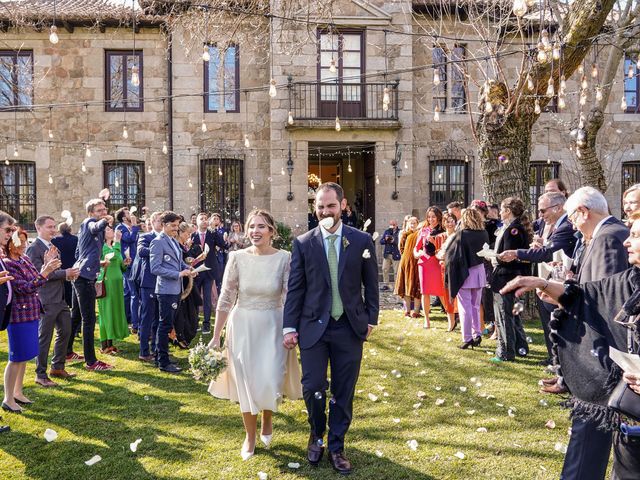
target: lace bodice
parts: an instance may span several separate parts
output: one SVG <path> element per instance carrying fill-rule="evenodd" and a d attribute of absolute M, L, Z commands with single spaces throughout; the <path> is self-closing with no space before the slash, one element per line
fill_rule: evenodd
<path fill-rule="evenodd" d="M 279 249 L 275 254 L 261 256 L 252 254 L 245 250 L 240 250 L 229 253 L 228 263 L 225 269 L 220 297 L 218 301 L 217 310 L 229 312 L 235 305 L 239 308 L 254 310 L 275 309 L 283 305 L 286 293 L 290 267 L 290 253 Z"/>

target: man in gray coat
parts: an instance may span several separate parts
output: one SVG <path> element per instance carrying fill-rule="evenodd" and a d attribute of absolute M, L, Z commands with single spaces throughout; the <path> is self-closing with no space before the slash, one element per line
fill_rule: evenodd
<path fill-rule="evenodd" d="M 47 375 L 47 367 L 49 351 L 53 335 L 54 327 L 57 332 L 51 369 L 49 375 L 55 377 L 67 379 L 76 375 L 65 371 L 65 360 L 68 341 L 71 334 L 71 322 L 69 308 L 65 300 L 65 280 L 74 280 L 79 273 L 78 269 L 69 268 L 65 269 L 59 269 L 48 276 L 47 281 L 38 291 L 39 298 L 43 309 L 39 326 L 39 352 L 36 363 L 36 383 L 44 387 L 52 387 L 57 385 Z M 35 267 L 39 272 L 45 262 L 45 255 L 50 251 L 58 254 L 57 248 L 50 242 L 56 233 L 56 223 L 53 217 L 44 215 L 37 218 L 35 222 L 35 227 L 39 237 L 27 248 L 26 253 Z"/>

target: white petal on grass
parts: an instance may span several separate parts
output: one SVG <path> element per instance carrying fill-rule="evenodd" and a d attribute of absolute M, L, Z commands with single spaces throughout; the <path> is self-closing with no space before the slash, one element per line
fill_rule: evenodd
<path fill-rule="evenodd" d="M 426 370 L 421 370 L 423 371 L 419 372 L 419 375 L 424 375 L 426 374 Z"/>
<path fill-rule="evenodd" d="M 465 454 L 463 452 L 459 451 L 455 453 L 454 456 L 462 460 L 463 459 L 465 458 Z"/>
<path fill-rule="evenodd" d="M 393 422 L 397 424 L 400 423 L 401 419 L 400 421 L 400 418 L 393 418 L 393 420 L 392 418 Z"/>
<path fill-rule="evenodd" d="M 442 387 L 440 386 L 436 386 L 435 389 L 437 391 L 441 391 Z"/>
<path fill-rule="evenodd" d="M 480 427 L 476 429 L 476 432 L 481 433 L 487 433 L 487 428 L 483 427 Z"/>
<path fill-rule="evenodd" d="M 563 454 L 566 454 L 567 450 L 567 445 L 563 443 L 559 442 L 556 442 L 554 448 L 554 450 L 559 452 Z"/>
<path fill-rule="evenodd" d="M 383 392 L 383 396 L 386 397 L 390 396 L 389 395 L 389 393 L 387 392 Z"/>
<path fill-rule="evenodd" d="M 292 469 L 296 469 L 300 468 L 300 463 L 294 462 L 289 462 L 287 466 Z"/>
<path fill-rule="evenodd" d="M 471 409 L 473 410 L 468 410 L 465 412 L 469 415 L 474 415 L 476 412 L 476 410 L 475 410 Z"/>
<path fill-rule="evenodd" d="M 375 453 L 376 456 L 380 458 L 384 456 L 383 452 L 379 450 L 376 450 Z"/>
<path fill-rule="evenodd" d="M 409 448 L 413 451 L 417 451 L 418 446 L 418 442 L 414 439 L 407 441 L 407 444 Z"/>
<path fill-rule="evenodd" d="M 135 453 L 137 450 L 139 444 L 141 443 L 142 439 L 138 438 L 140 439 L 136 439 L 134 442 L 130 443 L 130 450 Z"/>
<path fill-rule="evenodd" d="M 420 408 L 422 406 L 422 402 L 418 402 L 418 403 L 413 404 L 413 408 L 416 409 Z"/>
<path fill-rule="evenodd" d="M 546 422 L 545 427 L 549 429 L 555 429 L 556 425 L 555 421 L 552 419 L 551 419 Z"/>
<path fill-rule="evenodd" d="M 548 402 L 544 399 L 540 399 L 539 401 L 539 405 L 545 407 L 547 407 L 548 406 Z"/>
<path fill-rule="evenodd" d="M 394 376 L 397 378 L 401 378 L 402 375 L 399 373 L 398 373 Z"/>
<path fill-rule="evenodd" d="M 496 407 L 497 406 L 501 408 L 504 407 L 504 404 L 500 403 L 496 403 Z"/>
<path fill-rule="evenodd" d="M 441 398 L 438 398 L 437 400 L 436 398 L 435 405 L 439 406 L 444 404 L 445 402 L 445 400 Z"/>
<path fill-rule="evenodd" d="M 512 409 L 508 409 L 508 413 L 507 411 L 509 417 L 511 418 L 515 417 L 515 414 L 513 410 Z"/>
<path fill-rule="evenodd" d="M 475 377 L 471 377 L 470 380 L 471 383 L 475 383 L 477 380 L 477 378 Z"/>
<path fill-rule="evenodd" d="M 44 437 L 47 442 L 51 442 L 57 439 L 58 437 L 58 433 L 54 430 L 47 428 L 44 433 Z"/>
<path fill-rule="evenodd" d="M 493 395 L 490 394 L 486 396 L 487 400 L 495 399 L 496 397 Z"/>
<path fill-rule="evenodd" d="M 475 386 L 479 388 L 480 387 L 483 385 L 481 382 L 477 382 L 476 381 Z"/>
<path fill-rule="evenodd" d="M 460 385 L 459 390 L 464 393 L 465 392 L 467 391 L 467 387 L 463 386 L 461 386 Z"/>
<path fill-rule="evenodd" d="M 425 398 L 428 395 L 423 391 L 418 391 L 417 393 L 417 397 L 421 399 Z"/>
<path fill-rule="evenodd" d="M 371 402 L 376 402 L 378 399 L 379 398 L 375 395 L 371 393 L 369 393 L 368 396 L 369 400 L 373 401 Z"/>
<path fill-rule="evenodd" d="M 91 466 L 101 461 L 103 459 L 98 455 L 94 455 L 92 458 L 84 462 L 87 466 Z"/>
<path fill-rule="evenodd" d="M 268 474 L 264 472 L 260 471 L 257 475 L 259 480 L 267 480 L 268 478 Z"/>
<path fill-rule="evenodd" d="M 449 336 L 446 340 L 446 342 L 451 342 L 452 340 Z"/>
<path fill-rule="evenodd" d="M 376 385 L 376 388 L 381 391 L 383 391 L 387 388 L 384 386 L 380 385 Z"/>

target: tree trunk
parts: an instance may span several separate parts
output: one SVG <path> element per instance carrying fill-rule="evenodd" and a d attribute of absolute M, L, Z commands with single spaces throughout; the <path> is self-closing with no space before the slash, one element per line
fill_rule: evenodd
<path fill-rule="evenodd" d="M 580 166 L 580 180 L 582 186 L 591 186 L 605 193 L 607 188 L 604 170 L 601 162 L 596 153 L 596 144 L 598 132 L 604 122 L 604 114 L 599 108 L 594 108 L 590 111 L 585 128 L 586 134 L 586 140 L 584 145 L 576 145 L 576 151 L 577 159 Z"/>

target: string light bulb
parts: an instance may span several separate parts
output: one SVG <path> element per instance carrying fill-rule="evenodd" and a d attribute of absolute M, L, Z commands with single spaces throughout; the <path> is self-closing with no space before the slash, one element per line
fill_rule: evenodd
<path fill-rule="evenodd" d="M 331 73 L 335 73 L 337 72 L 336 63 L 334 58 L 331 58 L 330 63 L 329 70 Z"/>
<path fill-rule="evenodd" d="M 246 148 L 250 148 L 251 145 L 250 142 L 248 134 L 245 134 L 244 137 L 244 147 Z"/>
<path fill-rule="evenodd" d="M 598 76 L 598 68 L 596 64 L 594 62 L 592 65 L 591 73 L 591 77 L 594 79 L 596 79 Z"/>
<path fill-rule="evenodd" d="M 14 145 L 14 150 L 13 155 L 14 157 L 18 157 L 19 155 L 19 153 L 17 145 L 18 144 Z"/>
<path fill-rule="evenodd" d="M 541 108 L 538 99 L 535 99 L 534 106 L 534 112 L 537 116 L 538 115 L 541 113 Z"/>
<path fill-rule="evenodd" d="M 602 90 L 601 86 L 597 86 L 596 89 L 595 97 L 597 101 L 601 101 L 603 98 Z"/>
<path fill-rule="evenodd" d="M 581 63 L 578 67 L 578 72 L 580 75 L 584 74 L 584 65 L 582 64 Z"/>
<path fill-rule="evenodd" d="M 566 78 L 564 74 L 562 76 L 561 74 L 559 85 L 559 93 L 563 94 L 563 96 L 566 92 Z"/>
<path fill-rule="evenodd" d="M 49 139 L 53 139 L 53 130 L 51 129 L 48 130 L 48 135 Z"/>
<path fill-rule="evenodd" d="M 128 133 L 127 126 L 125 125 L 123 126 L 122 137 L 124 139 L 128 139 Z"/>
<path fill-rule="evenodd" d="M 341 130 L 341 126 L 340 121 L 338 116 L 336 116 L 335 121 L 335 131 L 339 132 Z"/>
<path fill-rule="evenodd" d="M 493 111 L 493 106 L 491 102 L 489 101 L 488 100 L 485 104 L 485 113 L 492 113 Z"/>
<path fill-rule="evenodd" d="M 352 173 L 353 169 L 352 171 L 352 168 L 350 161 L 350 158 L 348 161 L 348 166 L 347 171 L 350 173 Z"/>
<path fill-rule="evenodd" d="M 92 155 L 92 153 L 89 145 L 87 143 L 85 150 L 85 156 L 86 158 L 90 158 Z"/>
<path fill-rule="evenodd" d="M 132 66 L 131 75 L 131 83 L 132 85 L 137 87 L 140 85 L 139 68 L 137 65 L 133 65 L 135 66 Z"/>
<path fill-rule="evenodd" d="M 433 118 L 435 122 L 439 122 L 440 118 L 440 106 L 438 105 L 436 105 L 434 111 L 434 116 Z"/>
<path fill-rule="evenodd" d="M 628 69 L 627 76 L 629 79 L 633 79 L 634 75 L 635 75 L 633 63 L 631 62 L 630 61 Z"/>
<path fill-rule="evenodd" d="M 274 78 L 271 78 L 270 83 L 269 91 L 269 95 L 271 98 L 275 98 L 277 95 L 277 93 L 276 82 Z"/>
<path fill-rule="evenodd" d="M 209 46 L 205 44 L 203 47 L 202 59 L 204 62 L 208 62 L 210 61 L 210 57 Z"/>
<path fill-rule="evenodd" d="M 8 158 L 5 158 L 5 162 L 4 160 L 5 165 L 9 166 L 10 164 L 10 162 Z"/>
<path fill-rule="evenodd" d="M 528 72 L 527 77 L 527 87 L 529 91 L 533 91 L 535 87 L 533 80 L 530 74 Z"/>
<path fill-rule="evenodd" d="M 53 184 L 53 179 L 51 173 L 49 173 L 48 176 L 48 182 L 49 184 Z"/>
<path fill-rule="evenodd" d="M 587 91 L 586 89 L 582 89 L 580 93 L 579 102 L 580 105 L 582 106 L 586 105 L 587 99 Z"/>
<path fill-rule="evenodd" d="M 550 98 L 552 98 L 555 94 L 555 92 L 553 78 L 549 78 L 546 92 L 546 96 Z"/>
<path fill-rule="evenodd" d="M 583 74 L 581 80 L 581 88 L 585 90 L 588 88 L 588 81 L 586 75 Z"/>
<path fill-rule="evenodd" d="M 193 184 L 191 178 L 190 180 L 189 178 L 188 183 L 189 188 L 193 188 Z"/>
<path fill-rule="evenodd" d="M 623 112 L 626 111 L 628 106 L 626 100 L 625 96 L 623 94 L 622 100 L 621 98 L 620 108 Z"/>
<path fill-rule="evenodd" d="M 150 176 L 152 173 L 152 169 L 151 165 L 148 165 L 148 167 L 147 171 Z"/>
<path fill-rule="evenodd" d="M 560 60 L 561 54 L 561 48 L 559 43 L 554 41 L 552 53 L 552 58 L 555 60 Z"/>
<path fill-rule="evenodd" d="M 50 30 L 49 40 L 51 44 L 56 45 L 59 41 L 58 33 L 57 32 L 58 30 L 56 25 L 51 25 Z"/>
<path fill-rule="evenodd" d="M 537 47 L 537 60 L 541 63 L 546 63 L 548 59 L 544 46 L 542 42 L 538 42 Z"/>
<path fill-rule="evenodd" d="M 550 51 L 552 47 L 549 38 L 549 33 L 547 29 L 543 29 L 541 32 L 541 42 L 545 51 Z"/>
<path fill-rule="evenodd" d="M 565 99 L 564 94 L 560 95 L 559 93 L 558 100 L 558 107 L 560 110 L 564 110 L 566 107 L 566 103 Z"/>
<path fill-rule="evenodd" d="M 379 177 L 377 173 L 376 176 L 375 181 L 376 185 L 379 185 L 380 183 Z"/>
<path fill-rule="evenodd" d="M 578 129 L 580 130 L 584 129 L 584 125 L 586 120 L 584 115 L 585 114 L 581 113 L 579 118 Z"/>
<path fill-rule="evenodd" d="M 433 80 L 434 87 L 440 85 L 441 81 L 439 71 L 438 69 L 434 69 Z"/>
<path fill-rule="evenodd" d="M 218 168 L 218 174 L 221 178 L 223 176 L 223 172 L 220 166 Z"/>
<path fill-rule="evenodd" d="M 203 133 L 207 132 L 207 126 L 205 121 L 203 117 L 201 125 L 201 130 Z"/>
<path fill-rule="evenodd" d="M 288 113 L 288 117 L 287 121 L 288 125 L 293 125 L 294 121 L 293 114 L 292 116 L 292 111 L 289 111 Z"/>
<path fill-rule="evenodd" d="M 520 18 L 524 16 L 527 12 L 528 8 L 527 4 L 525 0 L 514 0 L 512 9 L 515 16 Z"/>
<path fill-rule="evenodd" d="M 551 160 L 550 157 L 547 157 L 547 164 L 551 164 Z"/>
<path fill-rule="evenodd" d="M 162 148 L 162 153 L 166 155 L 168 153 L 168 149 L 167 142 L 165 141 L 163 141 Z"/>
<path fill-rule="evenodd" d="M 85 166 L 84 160 L 81 165 L 81 171 L 84 173 L 88 172 L 87 171 L 86 164 Z"/>
<path fill-rule="evenodd" d="M 250 188 L 251 190 L 255 190 L 255 186 L 253 178 L 251 178 L 250 183 Z"/>
<path fill-rule="evenodd" d="M 283 177 L 286 173 L 284 167 L 281 167 L 281 172 L 280 172 Z"/>

